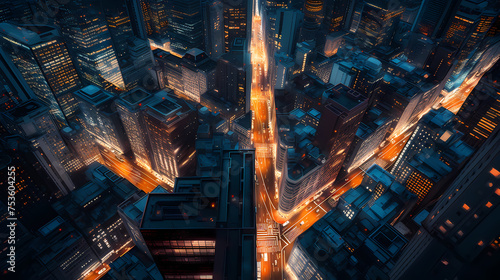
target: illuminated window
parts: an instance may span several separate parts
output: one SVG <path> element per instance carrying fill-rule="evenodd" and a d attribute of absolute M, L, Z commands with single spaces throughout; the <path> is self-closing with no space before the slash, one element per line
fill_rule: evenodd
<path fill-rule="evenodd" d="M 490 202 L 487 202 L 486 205 L 486 207 L 491 208 L 492 205 L 494 205 Z"/>
<path fill-rule="evenodd" d="M 447 230 L 442 226 L 440 226 L 439 229 L 443 234 L 447 232 Z"/>
<path fill-rule="evenodd" d="M 469 211 L 470 209 L 470 207 L 466 204 L 464 203 L 462 207 L 464 210 Z"/>
<path fill-rule="evenodd" d="M 498 187 L 495 191 L 495 194 L 499 196 L 500 196 L 500 190 Z"/>
<path fill-rule="evenodd" d="M 463 231 L 460 230 L 457 232 L 458 236 L 462 237 L 463 235 Z"/>
<path fill-rule="evenodd" d="M 446 222 L 446 226 L 447 224 L 449 227 L 453 227 L 454 225 L 450 220 L 446 220 L 445 224 Z"/>
<path fill-rule="evenodd" d="M 479 247 L 480 246 L 483 246 L 484 244 L 485 243 L 481 240 L 477 243 Z"/>
<path fill-rule="evenodd" d="M 500 178 L 500 172 L 494 168 L 493 167 L 490 171 L 490 174 L 494 176 L 496 178 Z"/>

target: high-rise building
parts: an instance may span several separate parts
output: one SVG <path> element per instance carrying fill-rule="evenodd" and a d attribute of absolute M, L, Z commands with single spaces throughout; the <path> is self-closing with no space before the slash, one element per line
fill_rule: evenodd
<path fill-rule="evenodd" d="M 126 5 L 127 13 L 129 17 L 132 30 L 135 36 L 143 40 L 147 39 L 147 35 L 151 35 L 151 29 L 149 11 L 149 4 L 147 0 L 126 0 Z"/>
<path fill-rule="evenodd" d="M 142 118 L 142 112 L 146 105 L 152 98 L 153 95 L 140 88 L 137 88 L 133 90 L 123 94 L 120 98 L 115 101 L 117 110 L 120 116 L 125 131 L 129 141 L 132 153 L 133 153 L 135 162 L 146 169 L 151 169 L 151 161 L 149 152 L 147 148 L 147 137 Z"/>
<path fill-rule="evenodd" d="M 99 13 L 92 8 L 73 3 L 69 3 L 60 8 L 57 18 L 57 22 L 70 50 L 75 59 L 82 80 L 88 84 L 92 84 L 112 92 L 119 92 L 125 89 L 125 85 L 115 51 L 113 48 L 111 36 L 105 20 Z"/>
<path fill-rule="evenodd" d="M 73 154 L 77 156 L 84 165 L 88 166 L 95 162 L 102 162 L 102 158 L 100 152 L 96 143 L 92 135 L 86 130 L 82 127 L 78 125 L 73 124 L 72 127 L 68 126 L 61 129 L 61 135 L 72 152 Z"/>
<path fill-rule="evenodd" d="M 247 82 L 248 68 L 244 62 L 244 52 L 236 51 L 232 51 L 221 56 L 217 62 L 216 75 L 216 81 L 215 88 L 219 96 L 232 103 L 239 108 L 245 110 L 249 105 L 249 101 L 250 89 L 247 88 Z"/>
<path fill-rule="evenodd" d="M 255 265 L 256 255 L 256 228 L 254 183 L 254 164 L 255 160 L 253 151 L 224 151 L 221 164 L 224 176 L 218 177 L 193 177 L 177 178 L 174 193 L 170 194 L 162 194 L 158 193 L 149 195 L 141 223 L 141 233 L 164 279 L 257 279 L 257 270 Z"/>
<path fill-rule="evenodd" d="M 298 37 L 298 31 L 302 23 L 303 17 L 303 13 L 297 10 L 279 9 L 276 12 L 276 20 L 275 33 L 273 34 L 274 38 L 275 52 L 282 52 L 288 55 L 292 55 L 294 52 Z"/>
<path fill-rule="evenodd" d="M 125 11 L 118 11 L 106 15 L 106 19 L 108 27 L 110 33 L 116 56 L 119 61 L 128 54 L 128 47 L 127 40 L 134 35 L 133 34 L 129 16 L 127 15 Z"/>
<path fill-rule="evenodd" d="M 499 207 L 500 189 L 498 185 L 500 181 L 500 130 L 496 129 L 451 184 L 431 211 L 416 234 L 403 251 L 402 255 L 390 273 L 391 279 L 418 279 L 425 277 L 440 279 L 450 279 L 454 278 L 463 279 L 478 277 L 482 279 L 493 279 L 497 276 L 498 253 L 498 238 L 500 234 Z"/>
<path fill-rule="evenodd" d="M 460 0 L 423 0 L 420 5 L 420 9 L 412 27 L 412 31 L 417 32 L 424 35 L 434 39 L 440 37 L 443 31 L 447 25 L 450 16 L 455 12 L 455 8 Z"/>
<path fill-rule="evenodd" d="M 399 18 L 405 9 L 396 3 L 386 0 L 368 0 L 365 1 L 356 35 L 360 45 L 364 47 L 371 48 L 384 45 L 390 45 L 392 36 L 396 27 Z"/>
<path fill-rule="evenodd" d="M 467 98 L 458 112 L 457 117 L 459 121 L 458 129 L 465 134 L 464 141 L 470 145 L 478 148 L 492 133 L 495 128 L 500 124 L 500 85 L 497 79 L 498 75 L 499 63 L 490 72 L 492 76 L 488 75 L 482 78 L 478 85 L 474 88 Z"/>
<path fill-rule="evenodd" d="M 102 89 L 92 85 L 90 85 L 79 90 L 74 93 L 79 102 L 86 130 L 90 133 L 99 145 L 121 154 L 126 153 L 130 147 L 129 143 L 119 116 L 114 104 L 115 96 L 108 92 Z"/>
<path fill-rule="evenodd" d="M 184 92 L 184 87 L 182 67 L 183 62 L 182 58 L 165 51 L 158 49 L 154 51 L 154 57 L 155 61 L 158 66 L 157 72 L 159 84 L 161 89 L 168 87 L 173 90 L 178 95 L 182 95 Z"/>
<path fill-rule="evenodd" d="M 30 141 L 35 156 L 52 180 L 57 186 L 63 195 L 67 194 L 76 188 L 75 184 L 69 174 L 75 174 L 83 168 L 82 162 L 76 157 L 71 152 L 64 142 L 53 119 L 49 113 L 49 109 L 38 101 L 32 100 L 21 104 L 5 113 L 2 117 L 4 125 L 11 134 L 18 134 L 25 139 Z"/>
<path fill-rule="evenodd" d="M 283 90 L 290 79 L 295 64 L 293 59 L 285 54 L 283 53 L 277 53 L 276 52 L 274 61 L 276 66 L 276 70 L 274 71 L 276 74 L 275 80 L 275 84 L 274 88 L 279 90 Z"/>
<path fill-rule="evenodd" d="M 169 11 L 168 20 L 168 35 L 171 41 L 171 48 L 179 52 L 183 53 L 191 49 L 196 48 L 204 49 L 204 35 L 203 18 L 201 1 L 197 0 L 168 0 L 168 7 Z"/>
<path fill-rule="evenodd" d="M 160 38 L 164 38 L 168 34 L 169 22 L 169 14 L 171 11 L 169 5 L 170 3 L 164 0 L 148 0 L 147 3 L 141 5 L 148 5 L 144 12 L 148 13 L 150 22 L 151 34 L 153 37 Z"/>
<path fill-rule="evenodd" d="M 176 177 L 194 174 L 195 168 L 195 137 L 198 126 L 198 122 L 196 110 L 184 100 L 168 96 L 154 102 L 150 102 L 146 107 L 144 114 L 144 128 L 147 132 L 147 140 L 151 161 L 151 166 L 156 175 L 165 182 L 172 186 Z"/>
<path fill-rule="evenodd" d="M 324 0 L 306 0 L 302 9 L 302 11 L 304 14 L 304 19 L 301 30 L 300 28 L 299 42 L 314 40 L 317 40 L 317 34 L 320 29 L 322 23 L 324 18 Z"/>
<path fill-rule="evenodd" d="M 225 52 L 229 52 L 233 43 L 236 38 L 247 38 L 247 24 L 248 12 L 247 1 L 239 1 L 223 0 L 224 8 L 223 16 L 224 18 L 224 40 Z"/>
<path fill-rule="evenodd" d="M 184 90 L 183 95 L 187 97 L 187 98 L 196 102 L 200 102 L 200 96 L 209 90 L 215 89 L 215 76 L 217 64 L 215 61 L 208 57 L 206 53 L 199 49 L 195 48 L 190 50 L 182 57 L 182 66 L 183 88 Z"/>
<path fill-rule="evenodd" d="M 328 183 L 335 180 L 340 171 L 362 119 L 367 108 L 368 100 L 365 96 L 342 84 L 340 84 L 325 93 L 324 109 L 321 113 L 321 118 L 317 129 L 316 140 L 321 151 L 327 156 L 327 160 L 323 167 L 320 183 L 320 186 L 324 186 Z"/>
<path fill-rule="evenodd" d="M 337 32 L 346 29 L 351 22 L 352 14 L 354 10 L 354 5 L 356 1 L 350 0 L 325 0 L 325 17 L 323 23 L 324 28 L 328 33 Z"/>
<path fill-rule="evenodd" d="M 432 51 L 428 57 L 424 67 L 425 70 L 428 71 L 432 78 L 437 81 L 441 81 L 445 79 L 449 75 L 452 68 L 454 64 L 455 57 L 457 52 L 457 49 L 451 46 L 444 44 L 440 44 Z"/>
<path fill-rule="evenodd" d="M 2 42 L 5 52 L 9 54 L 13 63 L 20 71 L 24 79 L 35 95 L 42 103 L 50 108 L 52 113 L 56 118 L 60 125 L 66 124 L 68 118 L 73 119 L 77 108 L 71 92 L 80 87 L 81 83 L 65 44 L 60 38 L 56 29 L 49 26 L 34 25 L 18 27 L 8 23 L 1 23 L 0 30 Z"/>
<path fill-rule="evenodd" d="M 13 107 L 13 104 L 18 104 L 26 101 L 30 98 L 35 96 L 33 92 L 30 88 L 17 67 L 15 67 L 10 58 L 0 47 L 0 82 L 3 86 L 2 93 L 2 98 L 1 102 L 3 105 L 0 110 L 4 111 Z"/>
<path fill-rule="evenodd" d="M 204 21 L 205 41 L 205 50 L 207 54 L 211 57 L 215 59 L 219 58 L 225 51 L 224 36 L 224 8 L 222 0 L 207 0 L 203 2 L 203 17 Z"/>
<path fill-rule="evenodd" d="M 433 41 L 429 37 L 416 33 L 410 35 L 408 46 L 405 51 L 408 58 L 408 62 L 409 62 L 417 67 L 422 68 L 424 67 L 426 61 L 429 56 L 435 45 Z"/>

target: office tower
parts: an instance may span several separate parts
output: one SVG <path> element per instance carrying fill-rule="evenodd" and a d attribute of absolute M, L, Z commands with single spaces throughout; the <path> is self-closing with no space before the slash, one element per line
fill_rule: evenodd
<path fill-rule="evenodd" d="M 155 174 L 165 182 L 172 186 L 176 177 L 194 174 L 195 155 L 195 137 L 198 125 L 198 122 L 196 110 L 184 100 L 168 96 L 163 99 L 149 103 L 146 107 L 144 115 L 144 128 L 147 132 L 148 137 L 147 142 L 151 160 L 151 167 Z"/>
<path fill-rule="evenodd" d="M 39 26 L 33 25 L 20 27 L 7 23 L 1 23 L 2 45 L 4 48 L 5 52 L 9 54 L 13 64 L 19 69 L 24 79 L 35 95 L 42 103 L 50 108 L 52 113 L 56 118 L 60 125 L 66 124 L 68 119 L 74 118 L 76 108 L 76 104 L 71 92 L 80 87 L 80 81 L 65 44 L 59 37 L 56 29 L 49 26 Z"/>
<path fill-rule="evenodd" d="M 289 55 L 293 54 L 298 37 L 298 30 L 302 23 L 303 17 L 303 13 L 297 10 L 279 9 L 276 12 L 276 23 L 274 37 L 275 52 L 281 52 L 285 53 Z"/>
<path fill-rule="evenodd" d="M 237 1 L 223 0 L 224 10 L 223 14 L 224 20 L 223 19 L 224 27 L 224 40 L 225 52 L 229 52 L 233 43 L 236 38 L 247 38 L 247 26 L 248 10 L 246 1 Z"/>
<path fill-rule="evenodd" d="M 284 158 L 281 163 L 282 167 L 279 171 L 282 178 L 279 193 L 279 206 L 278 210 L 280 214 L 288 215 L 312 198 L 318 192 L 322 189 L 323 185 L 320 184 L 323 165 L 325 162 L 325 156 L 321 154 L 318 148 L 311 143 L 311 137 L 316 131 L 310 127 L 298 124 L 288 135 L 281 135 L 280 145 L 289 146 L 293 147 L 286 150 L 284 155 L 279 155 L 280 158 Z M 293 140 L 295 136 L 295 144 Z"/>
<path fill-rule="evenodd" d="M 155 61 L 159 68 L 157 71 L 160 88 L 168 87 L 174 90 L 177 95 L 182 95 L 184 92 L 184 87 L 182 67 L 183 60 L 179 57 L 167 52 L 160 50 L 154 50 L 154 57 Z"/>
<path fill-rule="evenodd" d="M 41 279 L 45 278 L 61 280 L 66 279 L 82 279 L 102 264 L 81 233 L 72 226 L 69 221 L 58 216 L 37 230 L 40 239 L 37 243 L 34 259 L 31 265 L 36 264 L 40 264 L 40 269 L 33 272 L 36 278 Z"/>
<path fill-rule="evenodd" d="M 124 248 L 131 247 L 132 241 L 117 211 L 117 206 L 130 197 L 135 196 L 135 197 L 144 195 L 144 193 L 138 189 L 127 180 L 117 175 L 104 166 L 98 163 L 94 163 L 87 172 L 87 182 L 67 196 L 52 205 L 54 209 L 61 217 L 72 222 L 77 229 L 82 233 L 92 249 L 103 263 L 109 263 L 120 256 L 124 252 Z"/>
<path fill-rule="evenodd" d="M 193 177 L 177 178 L 174 193 L 170 194 L 150 194 L 148 198 L 141 224 L 141 233 L 164 279 L 177 279 L 181 278 L 202 279 L 257 279 L 257 272 L 255 267 L 256 253 L 256 224 L 254 184 L 254 165 L 255 159 L 253 151 L 224 151 L 221 166 L 227 176 L 215 177 Z"/>
<path fill-rule="evenodd" d="M 132 37 L 127 39 L 127 56 L 123 58 L 120 63 L 122 72 L 123 79 L 126 85 L 127 90 L 131 90 L 138 86 L 143 87 L 149 91 L 154 91 L 158 89 L 157 75 L 154 68 L 153 56 L 148 41 Z"/>
<path fill-rule="evenodd" d="M 115 101 L 117 110 L 120 116 L 125 131 L 129 141 L 132 152 L 134 156 L 134 161 L 141 166 L 147 169 L 151 169 L 151 161 L 149 152 L 147 148 L 147 137 L 142 118 L 142 110 L 151 99 L 153 95 L 140 88 L 135 89 L 123 94 L 120 98 Z"/>
<path fill-rule="evenodd" d="M 19 136 L 10 136 L 12 137 L 2 139 L 2 143 L 0 143 L 0 168 L 0 176 L 7 178 L 11 177 L 15 173 L 15 181 L 11 180 L 5 180 L 0 183 L 0 187 L 5 190 L 6 194 L 12 189 L 11 184 L 15 189 L 15 208 L 8 209 L 14 213 L 8 216 L 15 216 L 26 226 L 30 227 L 39 225 L 44 222 L 44 218 L 48 218 L 50 211 L 50 201 L 57 198 L 61 195 L 57 187 L 45 171 L 40 163 L 34 155 L 31 147 L 31 143 Z M 0 198 L 0 204 L 3 204 L 12 206 L 11 199 L 5 194 L 4 198 Z M 8 245 L 6 240 L 4 246 Z M 7 208 L 4 213 L 8 213 Z M 8 235 L 5 235 L 5 241 Z"/>
<path fill-rule="evenodd" d="M 151 254 L 141 234 L 140 229 L 140 225 L 147 201 L 149 195 L 141 195 L 137 193 L 128 198 L 117 206 L 117 210 L 120 217 L 128 233 L 136 247 L 140 251 L 146 255 L 150 258 L 152 258 Z M 158 186 L 150 192 L 150 194 L 161 193 L 168 193 L 168 191 L 160 186 Z"/>
<path fill-rule="evenodd" d="M 434 42 L 428 37 L 424 35 L 421 35 L 417 33 L 411 33 L 409 41 L 407 48 L 405 49 L 405 53 L 407 57 L 409 62 L 419 68 L 423 68 L 428 58 L 432 51 L 435 46 Z"/>
<path fill-rule="evenodd" d="M 406 131 L 411 127 L 435 104 L 444 85 L 430 82 L 425 79 L 426 72 L 420 73 L 424 76 L 417 74 L 414 69 L 406 74 L 410 75 L 403 77 L 396 77 L 406 71 L 400 72 L 395 66 L 393 74 L 386 74 L 382 80 L 372 99 L 376 105 L 387 108 L 398 120 L 393 132 L 395 136 L 400 135 Z"/>
<path fill-rule="evenodd" d="M 432 277 L 442 279 L 449 278 L 466 279 L 472 277 L 478 277 L 484 279 L 494 279 L 497 271 L 498 251 L 498 237 L 500 233 L 499 210 L 498 204 L 500 195 L 500 191 L 498 187 L 500 176 L 500 144 L 499 129 L 496 130 L 466 165 L 462 171 L 449 186 L 423 222 L 421 227 L 405 249 L 390 274 L 391 279 L 415 279 L 423 277 Z M 480 270 L 476 264 L 481 264 Z"/>
<path fill-rule="evenodd" d="M 235 133 L 238 140 L 240 149 L 253 149 L 252 132 L 252 122 L 253 112 L 249 110 L 249 112 L 242 116 L 234 120 L 231 125 L 231 130 Z"/>
<path fill-rule="evenodd" d="M 324 0 L 306 0 L 302 9 L 302 11 L 304 14 L 304 18 L 301 30 L 300 28 L 299 42 L 314 40 L 317 40 L 317 34 L 320 29 L 321 24 L 324 18 Z"/>
<path fill-rule="evenodd" d="M 106 19 L 109 31 L 117 58 L 119 60 L 126 56 L 128 52 L 128 47 L 127 40 L 134 35 L 133 34 L 131 26 L 129 17 L 125 11 L 117 11 L 106 15 Z"/>
<path fill-rule="evenodd" d="M 36 158 L 60 190 L 63 195 L 67 194 L 75 189 L 75 185 L 69 175 L 81 170 L 83 166 L 79 159 L 74 156 L 65 144 L 59 133 L 58 129 L 49 112 L 49 109 L 37 101 L 32 100 L 21 104 L 5 113 L 2 118 L 5 126 L 11 134 L 18 134 L 25 139 L 30 141 Z"/>
<path fill-rule="evenodd" d="M 425 65 L 424 70 L 428 71 L 433 79 L 437 81 L 441 81 L 448 75 L 454 64 L 454 60 L 456 55 L 457 49 L 450 46 L 444 44 L 440 44 L 432 51 L 427 60 Z"/>
<path fill-rule="evenodd" d="M 359 126 L 354 139 L 351 145 L 348 155 L 344 164 L 344 169 L 349 172 L 359 167 L 364 163 L 378 151 L 380 146 L 387 138 L 389 131 L 392 126 L 394 119 L 390 116 L 388 112 L 384 112 L 377 108 L 373 108 L 368 111 Z"/>
<path fill-rule="evenodd" d="M 244 62 L 245 53 L 238 51 L 231 51 L 221 56 L 217 62 L 216 73 L 216 82 L 215 87 L 217 94 L 226 100 L 233 103 L 233 105 L 244 110 L 249 107 L 247 95 L 250 95 L 250 89 L 247 89 L 247 68 Z"/>
<path fill-rule="evenodd" d="M 20 103 L 24 102 L 31 98 L 35 96 L 33 92 L 30 88 L 26 81 L 19 70 L 12 62 L 8 54 L 4 52 L 2 48 L 0 48 L 0 75 L 1 83 L 4 85 L 5 89 L 8 93 L 8 98 L 11 102 Z"/>
<path fill-rule="evenodd" d="M 436 0 L 438 1 L 423 0 L 420 5 L 420 10 L 416 18 L 412 27 L 412 31 L 417 32 L 424 35 L 434 39 L 440 37 L 445 27 L 447 26 L 450 15 L 452 15 L 455 10 L 455 6 L 459 0 Z"/>
<path fill-rule="evenodd" d="M 187 98 L 196 102 L 200 102 L 200 96 L 205 93 L 205 92 L 214 88 L 215 84 L 216 62 L 209 58 L 206 53 L 199 49 L 194 48 L 188 51 L 182 58 L 182 71 L 184 94 Z"/>
<path fill-rule="evenodd" d="M 353 54 L 348 59 L 337 61 L 333 65 L 329 82 L 333 85 L 341 83 L 352 88 L 368 97 L 372 95 L 372 93 L 377 87 L 384 75 L 382 68 L 382 63 L 376 58 L 361 52 L 357 52 Z"/>
<path fill-rule="evenodd" d="M 61 129 L 61 135 L 65 141 L 72 153 L 77 156 L 82 163 L 87 166 L 95 162 L 102 162 L 102 158 L 100 152 L 96 143 L 92 135 L 82 127 L 78 125 L 73 124 L 72 127 L 68 126 Z"/>
<path fill-rule="evenodd" d="M 351 189 L 341 196 L 337 207 L 329 212 L 296 239 L 292 248 L 288 262 L 288 267 L 297 278 L 308 279 L 388 279 L 388 275 L 408 241 L 392 224 L 399 219 L 398 215 L 406 210 L 407 204 L 411 204 L 412 196 L 405 192 L 400 185 L 392 183 L 392 178 L 381 167 L 374 165 L 368 172 L 368 180 L 355 189 Z"/>
<path fill-rule="evenodd" d="M 321 118 L 317 129 L 316 140 L 320 149 L 327 157 L 327 161 L 323 167 L 322 174 L 320 181 L 320 186 L 324 186 L 329 182 L 334 181 L 340 171 L 364 114 L 367 107 L 368 101 L 366 97 L 344 85 L 340 84 L 325 93 L 324 109 L 321 113 Z"/>
<path fill-rule="evenodd" d="M 354 5 L 356 1 L 350 0 L 346 1 L 338 0 L 325 0 L 325 9 L 323 25 L 327 33 L 337 32 L 342 30 L 349 26 L 354 9 Z"/>
<path fill-rule="evenodd" d="M 126 0 L 127 13 L 129 17 L 132 30 L 135 36 L 141 39 L 146 40 L 148 35 L 151 35 L 151 28 L 149 12 L 149 2 L 146 0 Z"/>
<path fill-rule="evenodd" d="M 289 90 L 292 94 L 293 109 L 301 108 L 305 113 L 311 109 L 315 109 L 321 112 L 323 108 L 322 104 L 324 104 L 323 95 L 325 92 L 333 87 L 331 84 L 327 84 L 322 81 L 318 78 L 311 75 L 302 73 L 291 80 L 285 90 Z"/>
<path fill-rule="evenodd" d="M 472 91 L 467 98 L 458 112 L 457 117 L 459 121 L 458 129 L 465 134 L 464 141 L 470 145 L 476 147 L 478 147 L 489 137 L 500 122 L 500 86 L 497 81 L 499 64 L 497 64 L 492 70 L 490 75 L 483 77 L 477 86 Z M 494 72 L 496 68 L 498 72 Z"/>
<path fill-rule="evenodd" d="M 203 18 L 201 2 L 198 0 L 169 0 L 168 5 L 168 24 L 167 28 L 169 37 L 171 41 L 171 48 L 179 52 L 183 53 L 193 48 L 197 48 L 204 49 L 204 33 Z"/>
<path fill-rule="evenodd" d="M 477 51 L 480 50 L 479 46 L 483 41 L 499 13 L 491 10 L 483 11 L 485 2 L 484 1 L 482 7 L 477 7 L 477 12 L 482 11 L 481 15 L 476 15 L 470 19 L 474 21 L 474 25 L 469 32 L 466 37 L 461 44 L 461 48 L 457 56 L 458 61 L 456 66 L 454 70 L 454 74 L 460 73 L 465 66 L 468 61 L 472 59 L 472 55 Z M 461 15 L 460 10 L 456 15 Z"/>
<path fill-rule="evenodd" d="M 466 42 L 471 32 L 480 19 L 481 12 L 486 8 L 488 4 L 487 1 L 478 1 L 474 0 L 470 1 L 466 0 L 462 0 L 459 6 L 458 10 L 450 20 L 446 30 L 443 33 L 443 43 L 447 44 L 457 49 L 461 48 L 462 44 Z M 484 28 L 489 29 L 489 28 L 488 24 L 485 24 Z M 491 19 L 489 25 L 491 25 Z"/>
<path fill-rule="evenodd" d="M 391 44 L 391 39 L 400 16 L 404 10 L 403 7 L 390 1 L 384 0 L 369 0 L 365 1 L 356 35 L 360 45 L 367 48 L 373 48 L 378 46 L 389 45 Z"/>
<path fill-rule="evenodd" d="M 275 80 L 275 84 L 274 88 L 278 90 L 281 90 L 285 88 L 285 86 L 288 82 L 292 74 L 293 68 L 295 64 L 294 60 L 290 57 L 283 53 L 277 53 L 275 54 L 275 58 L 274 60 L 276 69 L 275 71 L 276 75 Z"/>
<path fill-rule="evenodd" d="M 144 12 L 149 12 L 149 17 L 151 32 L 152 37 L 162 38 L 168 34 L 168 30 L 170 21 L 169 16 L 171 11 L 169 5 L 173 5 L 175 3 L 169 3 L 164 0 L 148 0 L 146 3 L 140 5 L 148 5 Z"/>
<path fill-rule="evenodd" d="M 223 4 L 221 0 L 206 0 L 203 4 L 204 31 L 205 31 L 205 50 L 208 55 L 214 59 L 218 58 L 225 52 L 224 37 L 224 8 Z"/>
<path fill-rule="evenodd" d="M 32 22 L 33 18 L 33 12 L 30 6 L 30 3 L 22 0 L 14 0 L 9 2 L 0 3 L 0 22 L 6 22 L 11 21 L 20 24 L 26 24 Z"/>
<path fill-rule="evenodd" d="M 452 170 L 459 170 L 466 159 L 473 153 L 473 149 L 461 140 L 462 134 L 454 129 L 453 114 L 444 108 L 437 110 L 432 110 L 428 113 L 418 122 L 412 135 L 399 155 L 392 168 L 391 173 L 395 176 L 397 181 L 405 185 L 407 189 L 418 195 L 420 204 L 429 193 L 429 200 L 434 194 L 439 193 L 441 187 L 449 177 L 453 175 Z"/>
<path fill-rule="evenodd" d="M 307 69 L 306 68 L 310 62 L 313 54 L 314 46 L 311 44 L 307 42 L 296 43 L 295 58 L 295 64 L 299 66 L 298 67 L 299 73 L 303 72 Z"/>
<path fill-rule="evenodd" d="M 122 154 L 128 151 L 130 147 L 129 143 L 119 116 L 114 104 L 115 96 L 108 92 L 102 89 L 92 85 L 90 85 L 79 90 L 74 93 L 75 97 L 78 99 L 80 108 L 82 112 L 86 130 L 90 133 L 98 144 L 106 148 L 116 152 Z"/>
<path fill-rule="evenodd" d="M 116 55 L 112 45 L 112 41 L 110 33 L 105 21 L 94 9 L 79 5 L 75 3 L 70 3 L 63 6 L 57 16 L 57 23 L 66 41 L 71 52 L 75 59 L 80 76 L 85 83 L 94 85 L 102 88 L 108 91 L 119 92 L 126 89 Z"/>

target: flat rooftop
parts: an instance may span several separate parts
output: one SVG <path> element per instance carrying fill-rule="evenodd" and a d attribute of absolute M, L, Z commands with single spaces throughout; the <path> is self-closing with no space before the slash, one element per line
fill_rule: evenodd
<path fill-rule="evenodd" d="M 351 110 L 355 107 L 362 103 L 366 100 L 366 97 L 362 95 L 354 90 L 342 84 L 338 84 L 333 88 L 327 91 L 330 93 L 328 97 L 331 100 L 339 104 L 347 110 Z"/>
<path fill-rule="evenodd" d="M 135 89 L 133 90 L 128 92 L 120 96 L 120 99 L 124 100 L 127 103 L 131 105 L 135 105 L 141 102 L 143 102 L 148 98 L 152 96 L 151 94 L 141 89 Z"/>

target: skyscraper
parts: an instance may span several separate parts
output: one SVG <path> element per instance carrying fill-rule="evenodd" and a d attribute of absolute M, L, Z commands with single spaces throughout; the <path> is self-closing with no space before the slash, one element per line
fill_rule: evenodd
<path fill-rule="evenodd" d="M 392 1 L 384 0 L 366 0 L 364 5 L 360 20 L 359 26 L 356 33 L 360 45 L 364 47 L 371 48 L 383 45 L 389 45 L 397 22 L 397 21 L 405 9 L 399 4 L 394 5 Z"/>
<path fill-rule="evenodd" d="M 420 9 L 412 27 L 412 31 L 414 31 L 429 37 L 431 38 L 435 38 L 439 37 L 448 23 L 449 17 L 456 10 L 455 8 L 460 0 L 423 0 L 421 2 Z"/>
<path fill-rule="evenodd" d="M 18 134 L 22 137 L 31 142 L 33 152 L 35 156 L 47 173 L 57 186 L 62 194 L 67 194 L 76 188 L 75 184 L 70 176 L 71 174 L 75 174 L 83 168 L 83 164 L 78 158 L 73 155 L 64 142 L 52 117 L 49 113 L 49 109 L 37 101 L 31 100 L 15 107 L 4 114 L 2 118 L 4 125 L 11 134 Z"/>
<path fill-rule="evenodd" d="M 247 22 L 248 14 L 247 1 L 237 1 L 223 0 L 224 8 L 224 40 L 225 52 L 229 51 L 233 43 L 236 38 L 247 38 Z"/>
<path fill-rule="evenodd" d="M 247 97 L 250 93 L 250 89 L 247 88 L 247 68 L 244 62 L 244 52 L 232 51 L 221 56 L 217 62 L 216 75 L 216 85 L 215 87 L 219 95 L 225 99 L 231 102 L 236 106 L 244 110 L 247 106 Z"/>
<path fill-rule="evenodd" d="M 194 174 L 195 168 L 195 137 L 198 126 L 198 122 L 196 110 L 184 100 L 169 96 L 148 104 L 145 110 L 144 121 L 144 128 L 147 132 L 147 141 L 150 154 L 152 171 L 165 182 L 172 186 L 176 177 Z"/>
<path fill-rule="evenodd" d="M 317 39 L 316 35 L 319 30 L 324 18 L 324 0 L 305 0 L 304 6 L 302 10 L 304 14 L 304 19 L 302 27 L 300 31 L 300 35 L 299 40 L 300 42 L 304 41 L 315 40 Z"/>
<path fill-rule="evenodd" d="M 89 84 L 92 84 L 112 92 L 119 92 L 125 89 L 125 85 L 114 49 L 112 43 L 111 35 L 104 19 L 92 8 L 70 3 L 60 8 L 62 9 L 57 15 L 58 17 L 57 21 L 63 35 L 77 63 L 77 67 L 81 76 L 82 80 Z"/>
<path fill-rule="evenodd" d="M 131 148 L 127 138 L 122 124 L 117 111 L 114 105 L 115 96 L 110 93 L 95 86 L 91 85 L 74 92 L 75 97 L 78 99 L 80 108 L 82 112 L 86 130 L 90 133 L 99 145 L 117 152 L 121 154 L 125 153 Z"/>
<path fill-rule="evenodd" d="M 60 125 L 66 124 L 68 118 L 73 118 L 76 110 L 76 104 L 71 92 L 80 87 L 81 83 L 65 44 L 60 38 L 56 29 L 49 26 L 37 26 L 33 25 L 20 27 L 12 25 L 8 23 L 1 23 L 0 28 L 2 36 L 2 45 L 10 56 L 13 63 L 20 71 L 24 79 L 35 95 L 43 104 L 49 106 L 51 112 L 56 118 Z"/>
<path fill-rule="evenodd" d="M 464 140 L 471 146 L 479 147 L 492 133 L 495 128 L 500 124 L 500 86 L 497 79 L 498 75 L 499 63 L 497 63 L 488 75 L 482 78 L 478 85 L 474 88 L 467 98 L 458 112 L 457 117 L 459 121 L 459 125 L 458 129 L 465 134 Z"/>
<path fill-rule="evenodd" d="M 329 182 L 334 181 L 341 169 L 355 135 L 360 124 L 368 104 L 368 99 L 364 96 L 348 87 L 342 84 L 338 84 L 332 89 L 326 92 L 325 96 L 326 98 L 317 131 L 316 140 L 321 151 L 327 156 L 327 160 L 323 167 L 320 186 L 324 186 Z"/>
<path fill-rule="evenodd" d="M 216 62 L 207 56 L 207 55 L 204 51 L 194 48 L 196 49 L 191 49 L 182 57 L 182 71 L 184 95 L 189 99 L 200 103 L 200 96 L 205 93 L 205 92 L 214 88 L 215 84 Z"/>
<path fill-rule="evenodd" d="M 276 22 L 274 38 L 275 50 L 277 52 L 282 52 L 292 56 L 294 48 L 298 38 L 298 32 L 303 20 L 303 13 L 297 10 L 279 9 L 276 12 Z"/>
<path fill-rule="evenodd" d="M 323 23 L 324 28 L 328 33 L 337 32 L 342 30 L 349 26 L 354 9 L 354 5 L 356 1 L 350 0 L 325 0 L 325 17 Z"/>
<path fill-rule="evenodd" d="M 449 279 L 459 277 L 465 279 L 473 277 L 478 277 L 482 279 L 495 279 L 498 267 L 498 237 L 500 233 L 499 208 L 500 189 L 498 186 L 500 178 L 500 130 L 496 129 L 490 137 L 468 163 L 442 196 L 426 218 L 421 227 L 405 249 L 390 274 L 391 279 L 419 279 L 423 277 L 430 277 L 438 279 Z"/>
<path fill-rule="evenodd" d="M 207 0 L 203 2 L 203 17 L 204 21 L 205 41 L 205 50 L 208 55 L 215 59 L 220 57 L 225 51 L 224 38 L 224 8 L 223 4 L 221 0 Z"/>
<path fill-rule="evenodd" d="M 252 151 L 224 151 L 221 164 L 222 170 L 227 170 L 228 176 L 214 177 L 193 177 L 177 178 L 175 182 L 175 191 L 171 194 L 165 194 L 157 193 L 149 195 L 141 223 L 141 232 L 148 247 L 164 279 L 257 279 L 257 273 L 255 263 L 256 257 L 256 241 L 254 187 L 254 155 Z"/>
<path fill-rule="evenodd" d="M 171 48 L 183 54 L 183 53 L 193 48 L 197 48 L 204 49 L 204 37 L 203 18 L 201 2 L 200 0 L 168 0 L 169 15 L 168 16 L 168 35 L 171 41 Z"/>
<path fill-rule="evenodd" d="M 119 60 L 127 55 L 128 49 L 127 40 L 134 35 L 133 34 L 129 18 L 125 11 L 117 11 L 106 15 L 106 19 L 110 34 L 117 58 Z"/>

